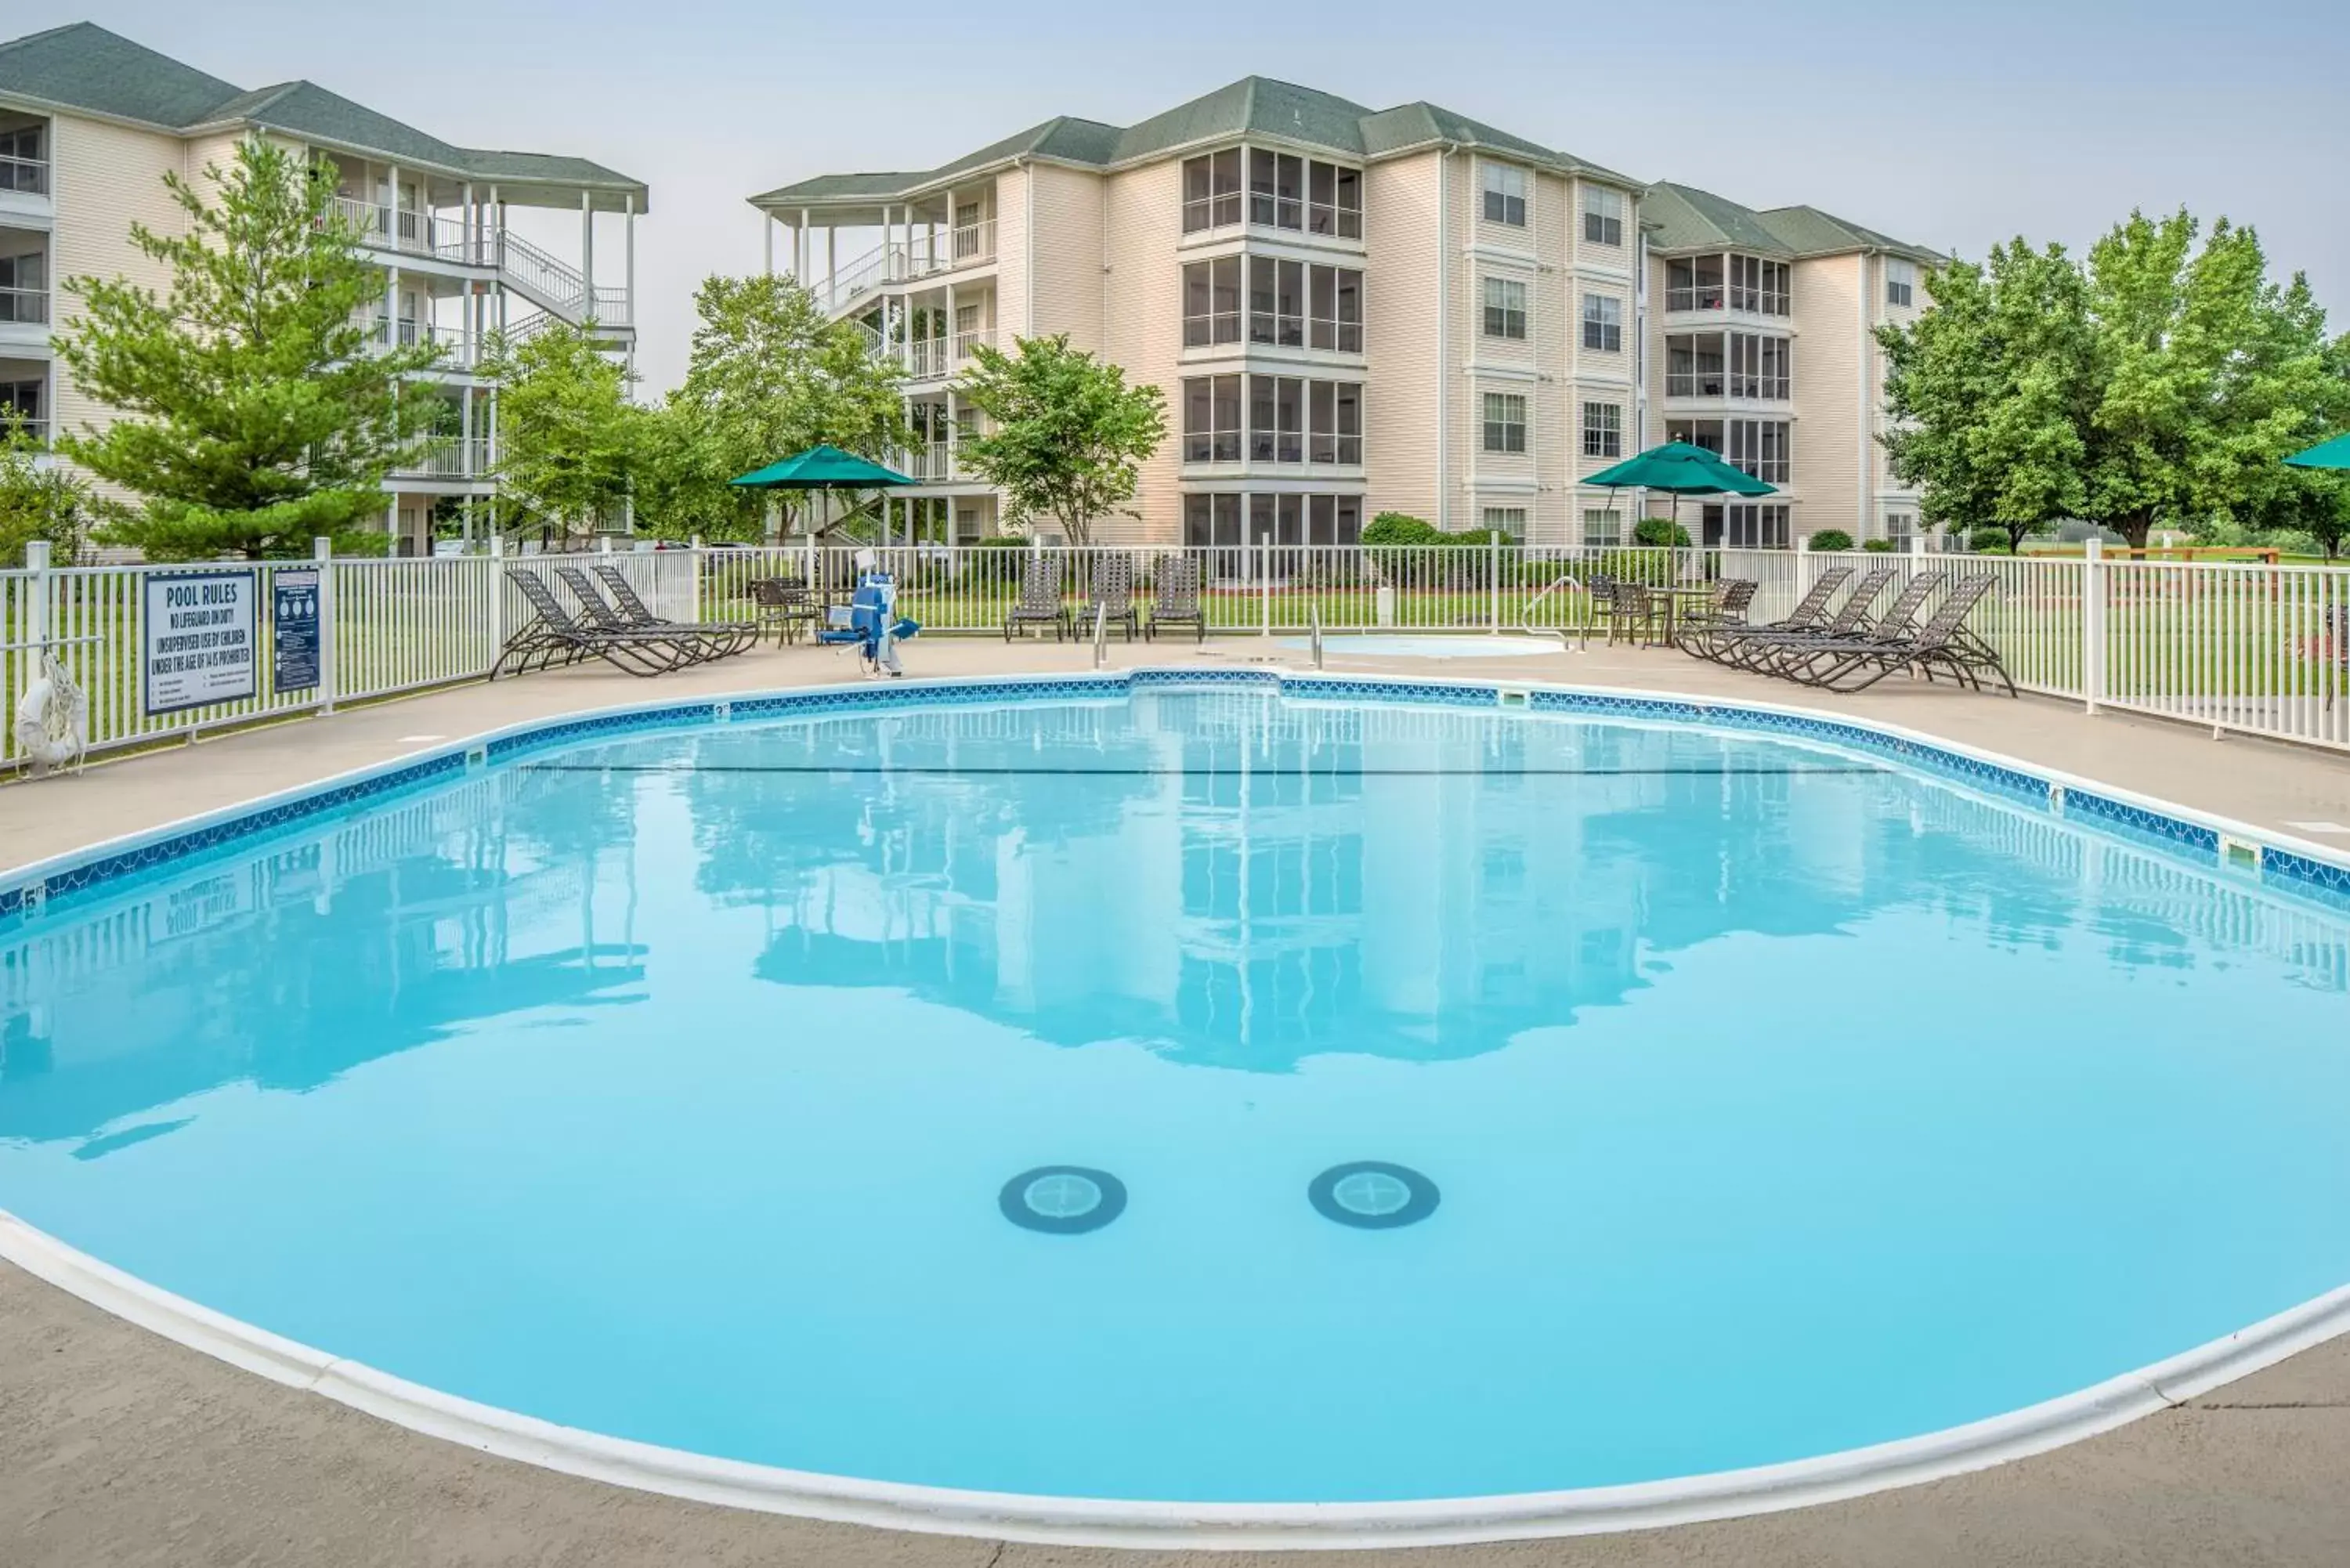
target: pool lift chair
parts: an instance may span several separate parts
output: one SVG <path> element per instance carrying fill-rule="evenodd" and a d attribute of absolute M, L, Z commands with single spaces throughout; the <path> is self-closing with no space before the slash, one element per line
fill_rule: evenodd
<path fill-rule="evenodd" d="M 894 577 L 878 568 L 872 551 L 858 552 L 859 582 L 849 606 L 835 606 L 827 612 L 827 624 L 816 633 L 818 644 L 857 649 L 863 672 L 869 677 L 902 677 L 904 673 L 895 645 L 918 636 L 922 628 L 917 621 L 896 615 Z"/>

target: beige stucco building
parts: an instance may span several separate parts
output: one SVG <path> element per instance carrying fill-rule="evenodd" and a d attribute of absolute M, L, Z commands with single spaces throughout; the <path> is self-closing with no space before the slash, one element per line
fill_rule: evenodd
<path fill-rule="evenodd" d="M 1917 270 L 1932 254 L 1799 207 L 1758 214 L 1700 193 L 1636 180 L 1422 102 L 1378 111 L 1305 88 L 1253 77 L 1128 129 L 1061 118 L 930 171 L 820 175 L 751 198 L 768 219 L 768 266 L 794 273 L 905 366 L 917 445 L 904 459 L 920 483 L 899 506 L 899 525 L 926 539 L 973 539 L 998 529 L 1000 500 L 957 462 L 963 410 L 953 385 L 974 343 L 1061 333 L 1167 393 L 1170 439 L 1146 467 L 1132 515 L 1098 520 L 1096 537 L 1165 543 L 1349 543 L 1377 512 L 1407 511 L 1453 531 L 1497 526 L 1538 545 L 1627 541 L 1644 498 L 1586 487 L 1583 479 L 1674 431 L 1731 452 L 1787 490 L 1770 514 L 1683 508 L 1692 533 L 1782 545 L 1821 527 L 1878 535 L 1915 518 L 1875 451 L 1877 359 L 1866 327 L 1917 305 Z M 1672 279 L 1732 271 L 1757 286 L 1674 294 Z M 1777 285 L 1766 313 L 1759 284 L 1766 265 Z M 1911 303 L 1886 303 L 1897 282 Z"/>
<path fill-rule="evenodd" d="M 62 284 L 74 276 L 126 277 L 161 290 L 169 273 L 130 244 L 133 222 L 167 234 L 184 232 L 185 218 L 164 187 L 167 173 L 194 182 L 231 161 L 241 138 L 266 135 L 334 162 L 344 212 L 359 225 L 385 281 L 374 327 L 380 342 L 437 339 L 442 366 L 423 383 L 445 409 L 438 436 L 386 482 L 385 524 L 400 553 L 430 551 L 434 522 L 495 491 L 494 395 L 474 375 L 485 335 L 496 328 L 519 340 L 551 321 L 593 322 L 616 353 L 634 352 L 634 218 L 648 206 L 644 184 L 581 159 L 458 148 L 304 80 L 248 91 L 91 25 L 78 24 L 0 44 L 0 401 L 42 434 L 104 422 L 109 411 L 87 396 L 56 360 L 51 333 L 72 321 L 77 303 Z M 527 240 L 508 225 L 509 210 L 527 206 L 578 214 L 578 250 L 566 255 Z"/>

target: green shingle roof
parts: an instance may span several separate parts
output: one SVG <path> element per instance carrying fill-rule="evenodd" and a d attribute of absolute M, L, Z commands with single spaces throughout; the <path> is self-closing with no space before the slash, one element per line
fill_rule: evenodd
<path fill-rule="evenodd" d="M 1637 190 L 1638 182 L 1423 101 L 1379 111 L 1326 92 L 1268 78 L 1250 76 L 1123 130 L 1091 120 L 1059 118 L 931 171 L 821 175 L 752 197 L 753 203 L 770 207 L 902 198 L 949 182 L 958 175 L 1025 157 L 1102 169 L 1128 165 L 1204 142 L 1239 137 L 1261 138 L 1369 160 L 1445 142 L 1499 151 L 1546 168 L 1610 180 Z"/>
<path fill-rule="evenodd" d="M 82 22 L 0 44 L 0 95 L 128 120 L 183 135 L 200 128 L 259 127 L 452 178 L 512 182 L 510 199 L 525 199 L 534 185 L 634 194 L 639 212 L 649 207 L 644 183 L 584 159 L 457 147 L 307 81 L 293 81 L 249 91 L 194 69 L 94 25 Z"/>
<path fill-rule="evenodd" d="M 1689 186 L 1663 182 L 1648 188 L 1642 197 L 1642 220 L 1652 228 L 1651 248 L 1663 253 L 1725 248 L 1777 257 L 1797 259 L 1877 249 L 1932 265 L 1943 259 L 1931 250 L 1835 218 L 1808 206 L 1784 207 L 1758 212 L 1715 194 Z"/>

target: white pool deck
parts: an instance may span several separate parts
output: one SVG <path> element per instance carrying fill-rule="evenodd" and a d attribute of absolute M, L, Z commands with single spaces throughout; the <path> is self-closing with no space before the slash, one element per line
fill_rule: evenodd
<path fill-rule="evenodd" d="M 968 1564 L 974 1568 L 1189 1562 L 1300 1563 L 1308 1554 L 1117 1552 L 885 1532 L 738 1511 L 603 1485 L 476 1453 L 256 1377 L 157 1337 L 0 1263 L 0 1563 L 613 1563 Z M 1458 1564 L 2338 1563 L 2350 1561 L 2350 1337 L 2147 1418 L 2062 1449 L 1966 1476 L 1794 1511 L 1630 1534 L 1344 1554 L 1348 1563 Z M 1359 657 L 1333 643 L 1327 668 L 1397 675 L 1535 681 L 1773 701 L 1875 719 L 2242 821 L 2267 831 L 2350 850 L 2349 759 L 2030 699 L 2016 702 L 1905 682 L 1842 699 L 1716 669 L 1669 651 L 1624 648 L 1492 659 Z M 107 763 L 75 777 L 0 785 L 0 867 L 16 866 L 522 721 L 649 699 L 856 680 L 845 656 L 799 647 L 774 650 L 651 682 L 586 669 L 444 691 Z M 1088 671 L 1091 649 L 1071 644 L 932 639 L 907 649 L 915 675 Z M 1111 645 L 1110 665 L 1306 664 L 1304 649 L 1249 638 L 1208 644 Z"/>

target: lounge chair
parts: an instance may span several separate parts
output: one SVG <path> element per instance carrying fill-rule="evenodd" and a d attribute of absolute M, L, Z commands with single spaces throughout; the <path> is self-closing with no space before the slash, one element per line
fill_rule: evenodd
<path fill-rule="evenodd" d="M 1705 633 L 1718 631 L 1731 639 L 1757 634 L 1817 629 L 1827 621 L 1829 600 L 1853 576 L 1853 568 L 1837 565 L 1822 573 L 1785 618 L 1757 627 L 1706 628 L 1696 639 L 1682 644 L 1684 650 L 1698 656 L 1723 662 L 1712 639 Z"/>
<path fill-rule="evenodd" d="M 1840 647 L 1815 649 L 1801 672 L 1788 675 L 1804 684 L 1848 693 L 1871 687 L 1896 670 L 1911 670 L 1932 680 L 1936 668 L 1946 670 L 1960 684 L 1981 691 L 1985 671 L 1997 675 L 2012 698 L 2019 694 L 1995 650 L 1965 629 L 1965 621 L 1995 582 L 1988 573 L 1960 576 L 1929 619 L 1909 638 L 1857 638 Z"/>
<path fill-rule="evenodd" d="M 1003 630 L 1006 642 L 1011 641 L 1021 627 L 1027 625 L 1051 625 L 1057 642 L 1069 635 L 1068 615 L 1062 598 L 1062 564 L 1058 554 L 1030 553 L 1024 558 L 1017 596 L 1006 617 Z"/>
<path fill-rule="evenodd" d="M 1128 642 L 1136 639 L 1139 630 L 1139 615 L 1132 597 L 1134 566 L 1131 557 L 1122 554 L 1097 559 L 1092 565 L 1087 601 L 1076 624 L 1081 635 L 1087 633 L 1099 617 L 1109 626 L 1123 626 Z"/>
<path fill-rule="evenodd" d="M 1733 668 L 1765 670 L 1778 649 L 1787 643 L 1801 644 L 1818 638 L 1850 638 L 1864 635 L 1872 624 L 1868 611 L 1884 589 L 1898 573 L 1898 567 L 1881 567 L 1871 570 L 1856 584 L 1836 613 L 1816 628 L 1769 627 L 1741 632 L 1729 632 L 1713 639 L 1704 656 Z"/>
<path fill-rule="evenodd" d="M 1186 555 L 1162 558 L 1155 570 L 1156 593 L 1144 630 L 1145 639 L 1153 639 L 1162 628 L 1189 627 L 1194 630 L 1196 642 L 1204 643 L 1205 621 L 1201 595 L 1201 567 L 1199 558 Z"/>
<path fill-rule="evenodd" d="M 500 673 L 522 673 L 598 658 L 629 674 L 649 678 L 702 660 L 699 639 L 681 639 L 662 630 L 611 630 L 582 622 L 558 600 L 546 582 L 534 572 L 513 567 L 506 576 L 530 606 L 534 618 L 508 639 L 491 671 L 494 679 Z"/>
<path fill-rule="evenodd" d="M 724 645 L 719 657 L 740 652 L 755 646 L 761 628 L 755 621 L 678 623 L 660 618 L 646 605 L 624 573 L 611 563 L 598 563 L 591 568 L 596 577 L 603 585 L 628 626 L 644 629 L 666 628 L 702 631 Z"/>
<path fill-rule="evenodd" d="M 1855 628 L 1790 635 L 1759 646 L 1744 667 L 1799 680 L 1812 662 L 1812 651 L 1824 645 L 1844 646 L 1857 642 L 1896 643 L 1913 636 L 1918 629 L 1918 620 L 1927 600 L 1946 583 L 1947 575 L 1937 569 L 1915 573 L 1882 616 L 1866 619 Z"/>
<path fill-rule="evenodd" d="M 588 625 L 612 636 L 635 635 L 670 639 L 681 651 L 684 664 L 706 662 L 742 651 L 749 646 L 740 628 L 680 625 L 638 626 L 604 597 L 594 580 L 575 566 L 558 566 L 555 571 L 577 601 Z"/>
<path fill-rule="evenodd" d="M 824 613 L 816 595 L 802 582 L 785 577 L 755 580 L 752 586 L 756 623 L 763 633 L 770 626 L 777 631 L 778 646 L 795 639 L 800 628 L 805 626 L 813 633 L 820 628 Z"/>

